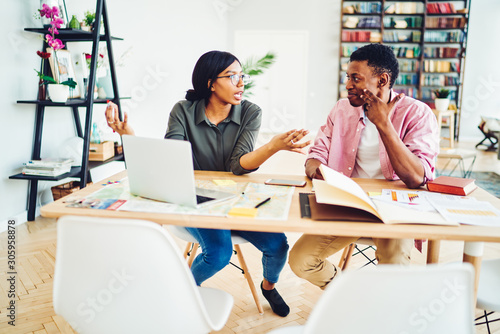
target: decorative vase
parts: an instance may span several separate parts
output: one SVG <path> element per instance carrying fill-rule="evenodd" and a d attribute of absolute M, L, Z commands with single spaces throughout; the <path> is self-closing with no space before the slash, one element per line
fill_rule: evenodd
<path fill-rule="evenodd" d="M 69 28 L 74 29 L 81 29 L 81 27 L 80 23 L 76 17 L 76 15 L 73 15 L 71 21 L 69 23 Z"/>
<path fill-rule="evenodd" d="M 39 101 L 42 101 L 46 99 L 46 86 L 41 78 L 39 81 L 38 98 Z"/>
<path fill-rule="evenodd" d="M 450 103 L 450 100 L 447 98 L 435 98 L 435 109 L 441 112 L 447 111 Z"/>
<path fill-rule="evenodd" d="M 102 87 L 104 91 L 107 98 L 109 99 L 114 98 L 114 93 L 110 75 L 109 71 L 106 71 L 106 75 L 102 77 L 97 78 L 97 84 L 100 88 Z"/>
<path fill-rule="evenodd" d="M 65 85 L 57 84 L 49 84 L 48 87 L 48 91 L 50 99 L 53 102 L 65 103 L 67 101 L 69 94 L 69 86 Z"/>

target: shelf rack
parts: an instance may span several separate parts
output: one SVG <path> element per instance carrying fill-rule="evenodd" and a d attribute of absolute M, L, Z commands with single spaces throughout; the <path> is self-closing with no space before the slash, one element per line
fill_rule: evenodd
<path fill-rule="evenodd" d="M 71 172 L 54 177 L 18 174 L 12 175 L 9 179 L 25 180 L 29 181 L 28 208 L 28 220 L 33 221 L 35 217 L 38 186 L 38 181 L 58 181 L 68 177 L 79 177 L 81 188 L 85 187 L 89 180 L 89 169 L 114 160 L 122 160 L 124 155 L 119 155 L 103 162 L 88 162 L 93 107 L 94 103 L 107 103 L 105 99 L 94 99 L 94 94 L 90 93 L 83 99 L 70 99 L 64 103 L 56 103 L 46 100 L 18 100 L 18 104 L 36 104 L 35 129 L 31 160 L 41 160 L 42 136 L 45 107 L 68 107 L 72 110 L 77 136 L 83 139 L 83 151 L 81 167 L 72 167 Z M 111 36 L 108 19 L 108 14 L 105 0 L 97 0 L 96 5 L 94 26 L 91 32 L 76 29 L 64 28 L 59 30 L 58 38 L 65 42 L 92 42 L 92 54 L 89 73 L 88 84 L 89 90 L 95 86 L 96 80 L 97 61 L 99 45 L 101 41 L 106 43 L 110 69 L 111 80 L 113 89 L 113 98 L 110 99 L 121 109 L 112 46 L 112 40 L 121 40 L 123 39 Z M 44 35 L 49 32 L 46 28 L 25 28 L 26 31 Z M 78 110 L 79 106 L 86 109 L 84 126 L 82 127 Z M 47 74 L 50 70 L 49 65 L 45 61 L 45 66 L 41 68 L 41 72 Z M 44 39 L 42 50 L 46 50 L 48 46 Z M 103 33 L 101 35 L 101 21 L 104 26 Z M 122 119 L 121 112 L 118 117 Z"/>

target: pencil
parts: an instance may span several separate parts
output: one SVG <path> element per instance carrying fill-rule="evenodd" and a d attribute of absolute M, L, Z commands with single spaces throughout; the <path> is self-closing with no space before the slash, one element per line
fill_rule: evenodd
<path fill-rule="evenodd" d="M 272 199 L 269 197 L 267 198 L 256 205 L 255 208 L 258 208 L 264 204 L 270 201 Z"/>

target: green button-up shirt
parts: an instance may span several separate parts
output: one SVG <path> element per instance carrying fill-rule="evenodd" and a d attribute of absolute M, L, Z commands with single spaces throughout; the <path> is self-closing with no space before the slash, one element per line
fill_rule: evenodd
<path fill-rule="evenodd" d="M 239 105 L 232 106 L 229 116 L 217 125 L 211 123 L 205 114 L 205 103 L 203 99 L 193 102 L 184 100 L 177 103 L 173 108 L 170 114 L 167 131 L 165 137 L 167 139 L 187 140 L 191 143 L 192 147 L 194 169 L 199 170 L 222 171 L 232 171 L 236 176 L 257 170 L 246 170 L 240 166 L 240 157 L 253 150 L 261 124 L 262 112 L 258 106 L 245 100 Z"/>

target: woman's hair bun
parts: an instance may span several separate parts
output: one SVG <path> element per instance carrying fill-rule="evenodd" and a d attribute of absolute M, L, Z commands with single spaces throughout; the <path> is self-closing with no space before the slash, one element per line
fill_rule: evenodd
<path fill-rule="evenodd" d="M 202 98 L 195 90 L 191 89 L 186 92 L 186 97 L 185 95 L 186 100 L 190 101 L 194 101 L 202 99 Z"/>

